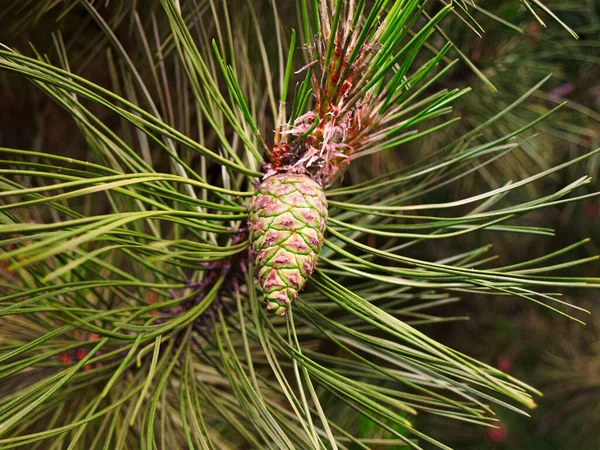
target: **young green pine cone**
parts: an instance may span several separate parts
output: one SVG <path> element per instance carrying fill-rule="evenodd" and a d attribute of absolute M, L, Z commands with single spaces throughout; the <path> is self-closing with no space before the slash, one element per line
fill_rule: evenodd
<path fill-rule="evenodd" d="M 284 315 L 303 287 L 316 266 L 317 259 L 322 247 L 328 214 L 326 199 L 322 187 L 306 175 L 287 173 L 278 173 L 266 179 L 258 188 L 252 200 L 248 222 L 252 252 L 254 256 L 260 283 L 264 291 L 267 309 L 277 315 Z"/>

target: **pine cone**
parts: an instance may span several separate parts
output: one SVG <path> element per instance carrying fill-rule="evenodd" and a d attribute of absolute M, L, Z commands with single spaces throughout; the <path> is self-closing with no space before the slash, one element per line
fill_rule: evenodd
<path fill-rule="evenodd" d="M 266 179 L 258 188 L 252 200 L 248 223 L 250 234 L 251 249 L 254 256 L 260 283 L 264 291 L 267 309 L 277 315 L 283 316 L 297 296 L 316 267 L 317 259 L 322 247 L 328 214 L 326 199 L 322 187 L 308 176 L 290 173 L 278 173 Z"/>

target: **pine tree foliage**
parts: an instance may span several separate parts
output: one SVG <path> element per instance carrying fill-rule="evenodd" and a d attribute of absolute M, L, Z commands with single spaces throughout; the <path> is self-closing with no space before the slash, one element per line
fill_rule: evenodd
<path fill-rule="evenodd" d="M 483 131 L 488 139 L 497 138 L 513 129 L 523 127 L 541 113 L 568 101 L 552 117 L 536 126 L 537 138 L 522 143 L 521 149 L 510 157 L 495 161 L 494 165 L 506 178 L 517 179 L 530 173 L 532 165 L 543 170 L 566 160 L 565 153 L 556 149 L 568 149 L 572 156 L 597 148 L 600 143 L 599 127 L 600 115 L 591 108 L 600 53 L 598 46 L 599 33 L 595 18 L 600 12 L 598 6 L 585 1 L 553 3 L 552 8 L 557 14 L 568 15 L 570 22 L 577 25 L 578 41 L 558 26 L 544 28 L 525 8 L 519 8 L 517 3 L 480 2 L 480 6 L 489 6 L 488 15 L 480 22 L 485 31 L 481 39 L 471 39 L 472 35 L 460 32 L 459 19 L 454 18 L 455 26 L 449 26 L 448 36 L 466 54 L 470 56 L 497 90 L 496 95 L 486 95 L 486 86 L 473 87 L 475 95 L 462 96 L 454 111 L 462 117 L 458 126 L 465 132 L 479 124 L 479 120 L 491 110 L 508 106 L 526 89 L 534 85 L 551 73 L 551 77 L 526 100 L 498 121 L 494 127 Z M 469 74 L 463 70 L 440 82 L 448 86 L 455 84 L 457 79 Z M 596 157 L 588 161 L 587 173 L 596 173 Z M 453 138 L 437 133 L 436 143 Z M 494 24 L 493 19 L 500 16 L 511 21 Z M 486 175 L 490 186 L 495 187 L 489 168 Z"/>
<path fill-rule="evenodd" d="M 525 189 L 598 154 L 599 149 L 475 195 L 433 204 L 427 195 L 461 180 L 508 155 L 535 138 L 533 128 L 561 105 L 491 139 L 486 132 L 539 90 L 545 79 L 523 90 L 505 109 L 489 114 L 456 139 L 385 174 L 358 180 L 346 171 L 382 154 L 398 152 L 456 124 L 451 103 L 469 92 L 468 88 L 443 89 L 439 84 L 454 66 L 464 64 L 485 81 L 486 77 L 449 39 L 443 25 L 453 18 L 476 28 L 472 2 L 306 0 L 297 3 L 298 31 L 290 30 L 275 1 L 267 2 L 273 17 L 267 30 L 253 2 L 163 0 L 147 8 L 136 2 L 109 2 L 116 12 L 104 18 L 102 2 L 21 2 L 24 23 L 60 8 L 62 19 L 83 10 L 102 32 L 88 53 L 107 62 L 111 79 L 110 89 L 78 74 L 73 65 L 63 35 L 54 33 L 55 52 L 50 56 L 31 49 L 29 56 L 5 45 L 0 49 L 0 70 L 26 79 L 67 112 L 87 143 L 79 159 L 34 149 L 0 148 L 0 260 L 4 262 L 0 293 L 0 448 L 265 448 L 450 448 L 419 430 L 419 415 L 434 415 L 475 425 L 494 426 L 494 409 L 500 407 L 525 415 L 539 392 L 523 382 L 427 337 L 422 326 L 461 318 L 436 316 L 435 307 L 456 302 L 464 295 L 520 297 L 568 317 L 585 311 L 561 297 L 566 288 L 600 288 L 598 278 L 561 276 L 561 270 L 598 260 L 595 256 L 556 263 L 586 241 L 510 266 L 492 265 L 489 245 L 436 260 L 414 256 L 423 243 L 455 240 L 471 233 L 520 233 L 551 237 L 552 229 L 522 225 L 519 219 L 527 213 L 596 196 L 581 191 L 592 179 L 582 173 L 554 191 L 526 199 Z M 318 267 L 284 318 L 267 314 L 249 248 L 248 209 L 257 184 L 278 158 L 277 148 L 294 149 L 314 137 L 320 151 L 328 141 L 334 163 L 324 184 L 329 216 Z M 354 115 L 343 139 L 327 141 L 321 131 L 346 112 Z M 540 0 L 521 1 L 535 18 L 545 13 L 559 20 Z M 117 37 L 125 30 L 137 38 L 137 49 L 126 48 Z M 347 109 L 337 116 L 334 107 L 342 98 Z M 360 424 L 368 423 L 369 432 L 358 432 Z"/>

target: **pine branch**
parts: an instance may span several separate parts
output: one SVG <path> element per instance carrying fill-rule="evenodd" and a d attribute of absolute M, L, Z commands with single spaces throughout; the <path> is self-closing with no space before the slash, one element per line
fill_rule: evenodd
<path fill-rule="evenodd" d="M 416 415 L 430 415 L 474 425 L 493 426 L 496 407 L 527 415 L 539 390 L 428 337 L 426 326 L 465 319 L 458 302 L 467 295 L 520 297 L 578 321 L 584 309 L 560 298 L 564 289 L 598 289 L 600 279 L 581 275 L 565 276 L 564 270 L 597 261 L 597 256 L 573 256 L 587 240 L 512 264 L 497 264 L 487 245 L 460 250 L 454 243 L 478 235 L 520 234 L 545 240 L 555 232 L 546 226 L 532 226 L 521 219 L 532 212 L 591 198 L 598 194 L 584 190 L 592 179 L 580 171 L 583 163 L 596 159 L 600 148 L 516 178 L 494 177 L 495 185 L 438 201 L 429 196 L 478 176 L 536 141 L 534 127 L 561 112 L 559 105 L 514 121 L 515 113 L 536 97 L 548 79 L 541 76 L 519 90 L 500 111 L 459 122 L 450 105 L 469 99 L 469 88 L 442 85 L 463 62 L 448 59 L 459 46 L 445 31 L 458 20 L 478 34 L 484 29 L 475 22 L 484 7 L 461 1 L 449 6 L 417 1 L 300 2 L 298 35 L 289 29 L 283 4 L 270 3 L 268 20 L 252 4 L 161 0 L 159 9 L 130 2 L 80 3 L 98 29 L 91 54 L 106 63 L 109 83 L 92 82 L 86 75 L 87 57 L 71 60 L 69 39 L 55 33 L 50 57 L 32 47 L 31 56 L 5 45 L 0 51 L 0 70 L 26 80 L 68 114 L 83 139 L 77 157 L 65 156 L 41 145 L 31 150 L 0 147 L 0 448 L 40 448 L 346 448 L 448 446 L 426 433 Z M 285 318 L 268 315 L 261 300 L 268 292 L 248 250 L 258 242 L 252 226 L 265 218 L 254 204 L 257 177 L 272 179 L 274 173 L 302 175 L 327 186 L 327 228 L 314 255 L 306 289 L 284 307 Z M 58 3 L 36 4 L 14 27 L 24 27 L 60 5 L 62 21 L 74 16 L 75 5 Z M 439 137 L 443 144 L 400 165 L 394 158 Z M 434 240 L 452 248 L 442 256 L 430 254 L 424 246 Z M 390 157 L 394 169 L 379 174 L 371 160 Z M 524 4 L 539 16 L 549 10 L 539 1 Z M 457 315 L 443 316 L 437 308 L 452 303 Z M 124 44 L 128 30 L 137 38 L 134 49 Z M 527 190 L 544 181 L 553 190 Z M 259 260 L 259 269 L 281 270 Z M 558 173 L 568 181 L 555 183 Z"/>

